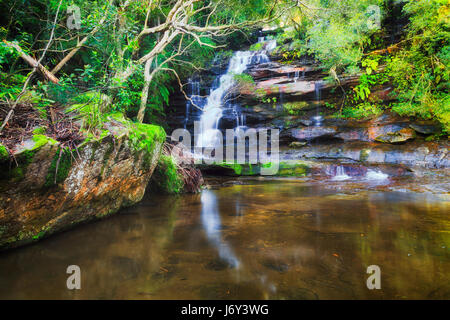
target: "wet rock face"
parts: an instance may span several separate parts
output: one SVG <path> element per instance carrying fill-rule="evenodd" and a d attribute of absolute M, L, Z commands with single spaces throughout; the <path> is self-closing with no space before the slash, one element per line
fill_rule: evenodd
<path fill-rule="evenodd" d="M 281 150 L 280 154 L 280 158 L 284 160 L 297 159 L 320 161 L 343 161 L 357 163 L 361 163 L 365 165 L 378 165 L 382 164 L 399 165 L 404 165 L 408 167 L 441 168 L 446 168 L 450 167 L 449 146 L 447 142 L 422 142 L 416 141 L 400 145 L 354 141 L 355 142 L 335 142 L 331 144 L 309 144 L 299 149 L 289 148 Z"/>
<path fill-rule="evenodd" d="M 416 135 L 414 129 L 405 128 L 394 132 L 389 132 L 385 134 L 378 136 L 375 140 L 379 142 L 391 143 L 396 144 L 394 143 L 399 143 L 406 142 L 406 141 L 414 139 Z"/>
<path fill-rule="evenodd" d="M 50 141 L 31 153 L 19 162 L 19 167 L 15 169 L 8 169 L 9 163 L 0 163 L 1 169 L 10 173 L 0 177 L 0 249 L 19 246 L 39 239 L 55 232 L 69 228 L 81 222 L 99 218 L 116 212 L 123 207 L 133 205 L 141 200 L 160 154 L 165 135 L 162 129 L 155 126 L 156 135 L 140 136 L 142 140 L 149 139 L 147 145 L 142 148 L 136 147 L 130 138 L 130 134 L 124 126 L 112 134 L 113 129 L 117 129 L 117 124 L 114 124 L 108 134 L 102 139 L 84 142 L 79 148 L 71 153 L 60 148 L 59 143 Z M 21 153 L 17 155 L 21 159 Z"/>
<path fill-rule="evenodd" d="M 294 138 L 300 140 L 308 140 L 306 141 L 327 137 L 333 137 L 337 132 L 337 128 L 335 127 L 315 126 L 311 126 L 309 127 L 302 128 L 296 129 L 292 129 L 291 133 Z"/>

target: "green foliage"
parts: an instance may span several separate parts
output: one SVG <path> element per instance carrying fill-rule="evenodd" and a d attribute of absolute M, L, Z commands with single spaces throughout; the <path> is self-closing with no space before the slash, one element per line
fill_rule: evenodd
<path fill-rule="evenodd" d="M 382 85 L 389 81 L 389 77 L 385 72 L 378 70 L 379 64 L 381 63 L 385 64 L 387 61 L 391 61 L 389 57 L 375 56 L 370 56 L 360 61 L 364 71 L 359 78 L 358 84 L 354 87 L 352 92 L 347 99 L 344 107 L 343 107 L 341 115 L 347 117 L 361 119 L 359 118 L 370 117 L 375 115 L 379 115 L 384 111 L 377 98 L 371 97 L 372 90 L 374 87 Z"/>
<path fill-rule="evenodd" d="M 7 147 L 4 147 L 1 143 L 0 145 L 0 162 L 2 162 L 8 159 L 9 159 L 9 154 L 6 148 Z"/>
<path fill-rule="evenodd" d="M 341 114 L 336 116 L 342 116 L 348 118 L 353 118 L 358 119 L 367 118 L 369 117 L 381 115 L 383 113 L 383 109 L 379 104 L 375 103 L 371 103 L 367 101 L 360 103 L 355 106 L 345 106 L 343 109 Z"/>
<path fill-rule="evenodd" d="M 448 93 L 450 88 L 450 75 L 449 71 L 450 59 L 450 48 L 449 41 L 450 37 L 449 18 L 450 6 L 448 1 L 442 0 L 429 1 L 423 0 L 408 0 L 403 11 L 410 17 L 410 23 L 408 27 L 407 44 L 401 51 L 397 53 L 389 64 L 387 69 L 394 82 L 398 103 L 393 105 L 393 110 L 402 115 L 414 116 L 426 119 L 436 118 L 443 124 L 446 131 L 450 131 L 450 110 Z"/>
<path fill-rule="evenodd" d="M 263 43 L 259 42 L 257 43 L 256 43 L 250 46 L 249 50 L 252 51 L 258 51 L 262 50 L 263 46 Z"/>
<path fill-rule="evenodd" d="M 342 1 L 317 1 L 318 6 L 322 5 L 326 9 L 320 12 L 320 18 L 313 20 L 307 31 L 307 48 L 309 53 L 314 55 L 322 64 L 325 70 L 335 69 L 338 72 L 345 70 L 352 72 L 358 71 L 358 65 L 363 55 L 364 49 L 370 41 L 370 37 L 379 30 L 373 28 L 368 24 L 368 20 L 370 12 L 369 7 L 374 5 L 382 7 L 384 0 L 344 0 Z"/>
<path fill-rule="evenodd" d="M 73 98 L 71 102 L 76 102 L 65 109 L 67 113 L 71 113 L 73 118 L 82 120 L 82 129 L 89 131 L 96 128 L 100 127 L 104 120 L 104 114 L 109 110 L 104 110 L 104 107 L 108 105 L 110 98 L 103 94 L 99 92 L 87 92 Z"/>
<path fill-rule="evenodd" d="M 25 80 L 25 76 L 18 74 L 11 74 L 5 73 L 0 71 L 0 101 L 7 101 L 5 100 L 14 101 L 22 90 L 22 84 Z"/>
<path fill-rule="evenodd" d="M 304 108 L 308 106 L 308 103 L 305 101 L 299 101 L 297 102 L 287 102 L 283 104 L 283 110 L 290 115 L 298 115 L 302 113 Z"/>
<path fill-rule="evenodd" d="M 286 64 L 290 64 L 299 59 L 308 53 L 306 42 L 305 40 L 298 39 L 294 39 L 292 43 L 287 47 L 281 47 L 278 49 L 276 49 L 279 54 L 281 54 L 282 59 L 281 62 Z M 279 41 L 281 40 L 276 40 Z"/>
<path fill-rule="evenodd" d="M 252 76 L 251 76 L 247 74 L 244 73 L 240 74 L 235 74 L 233 77 L 235 81 L 236 81 L 238 85 L 254 85 L 255 83 L 255 82 Z"/>
<path fill-rule="evenodd" d="M 60 105 L 67 105 L 71 99 L 75 97 L 80 94 L 80 90 L 76 87 L 75 82 L 75 75 L 71 75 L 70 77 L 61 78 L 58 84 L 55 84 L 51 82 L 46 82 L 38 81 L 37 85 L 37 89 L 38 93 L 42 98 L 45 104 L 49 105 L 53 103 L 56 103 Z"/>
<path fill-rule="evenodd" d="M 276 108 L 278 99 L 276 98 L 278 97 L 267 97 L 264 91 L 264 95 L 260 97 L 260 99 L 262 103 L 271 104 L 274 109 Z"/>

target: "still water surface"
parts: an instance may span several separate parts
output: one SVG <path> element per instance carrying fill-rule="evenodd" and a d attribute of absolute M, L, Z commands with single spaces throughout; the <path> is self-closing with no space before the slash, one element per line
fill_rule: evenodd
<path fill-rule="evenodd" d="M 195 195 L 146 197 L 143 202 L 107 219 L 82 226 L 33 245 L 0 254 L 0 299 L 6 299 L 285 299 L 450 299 L 450 229 L 449 202 L 440 196 L 415 193 L 367 191 L 339 191 L 324 184 L 289 181 L 254 181 L 241 185 L 233 185 Z M 67 265 L 78 265 L 81 269 L 81 290 L 71 291 L 66 288 Z M 381 290 L 367 290 L 367 268 L 370 264 L 381 267 Z"/>

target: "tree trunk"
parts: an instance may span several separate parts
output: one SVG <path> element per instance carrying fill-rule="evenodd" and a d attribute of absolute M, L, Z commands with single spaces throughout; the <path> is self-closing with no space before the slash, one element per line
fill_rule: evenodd
<path fill-rule="evenodd" d="M 144 119 L 146 106 L 147 104 L 149 88 L 153 77 L 151 73 L 150 74 L 150 70 L 153 60 L 153 58 L 147 61 L 145 65 L 145 83 L 142 91 L 141 98 L 141 102 L 138 114 L 137 116 L 137 120 L 141 123 L 142 123 Z"/>

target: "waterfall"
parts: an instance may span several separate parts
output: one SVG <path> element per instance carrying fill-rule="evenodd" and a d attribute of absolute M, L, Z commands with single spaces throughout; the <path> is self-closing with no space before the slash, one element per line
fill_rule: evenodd
<path fill-rule="evenodd" d="M 283 110 L 284 98 L 284 92 L 282 87 L 279 87 L 279 100 L 277 106 L 277 110 Z"/>
<path fill-rule="evenodd" d="M 316 116 L 313 117 L 313 121 L 316 127 L 317 126 L 321 126 L 322 124 L 323 118 L 319 113 L 319 106 L 321 99 L 321 93 L 322 81 L 316 81 L 315 84 L 315 98 L 317 103 L 316 110 Z"/>
<path fill-rule="evenodd" d="M 378 170 L 368 170 L 365 178 L 368 180 L 385 180 L 389 177 L 388 174 L 386 174 Z"/>
<path fill-rule="evenodd" d="M 337 168 L 336 166 L 336 171 L 335 176 L 331 179 L 334 181 L 341 181 L 350 179 L 350 175 L 349 177 L 345 172 L 345 168 L 342 166 L 338 166 Z"/>
<path fill-rule="evenodd" d="M 222 118 L 224 108 L 232 108 L 236 115 L 236 127 L 245 125 L 242 120 L 240 124 L 239 119 L 245 120 L 240 114 L 238 105 L 229 103 L 230 98 L 229 94 L 235 84 L 234 77 L 246 71 L 249 65 L 269 62 L 270 60 L 267 55 L 268 49 L 274 48 L 273 39 L 265 44 L 266 49 L 258 52 L 250 51 L 238 51 L 234 53 L 230 61 L 226 72 L 218 78 L 218 84 L 210 89 L 210 94 L 202 106 L 203 112 L 200 117 L 200 134 L 197 141 L 196 147 L 213 147 L 216 143 L 215 139 L 219 126 L 220 119 Z"/>
<path fill-rule="evenodd" d="M 300 71 L 296 70 L 294 76 L 294 82 L 297 82 L 299 79 L 299 72 Z"/>
<path fill-rule="evenodd" d="M 192 112 L 192 106 L 193 108 L 192 102 L 196 104 L 194 105 L 200 106 L 202 103 L 202 99 L 200 96 L 200 81 L 197 79 L 189 78 L 188 82 L 189 84 L 189 89 L 188 93 L 191 100 L 186 101 L 186 106 L 184 126 L 185 130 L 188 123 L 190 116 Z"/>

